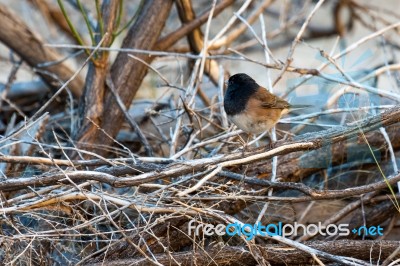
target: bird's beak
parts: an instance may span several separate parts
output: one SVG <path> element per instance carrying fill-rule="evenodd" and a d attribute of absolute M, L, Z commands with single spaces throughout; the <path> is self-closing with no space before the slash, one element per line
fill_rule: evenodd
<path fill-rule="evenodd" d="M 225 86 L 228 86 L 228 81 L 230 80 L 225 80 L 224 83 Z"/>

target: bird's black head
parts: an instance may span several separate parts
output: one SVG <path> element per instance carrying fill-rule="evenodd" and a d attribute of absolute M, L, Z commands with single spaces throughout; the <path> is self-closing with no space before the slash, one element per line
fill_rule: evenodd
<path fill-rule="evenodd" d="M 228 87 L 224 98 L 224 106 L 225 110 L 228 115 L 234 115 L 239 113 L 245 110 L 247 102 L 252 95 L 258 90 L 259 86 L 256 81 L 246 74 L 242 73 L 234 75 L 230 77 L 227 83 Z"/>
<path fill-rule="evenodd" d="M 259 86 L 256 82 L 256 81 L 246 74 L 242 73 L 238 73 L 238 74 L 233 75 L 229 78 L 228 83 L 228 90 L 229 88 L 234 89 L 238 89 L 242 88 L 243 89 L 256 87 L 257 89 Z"/>

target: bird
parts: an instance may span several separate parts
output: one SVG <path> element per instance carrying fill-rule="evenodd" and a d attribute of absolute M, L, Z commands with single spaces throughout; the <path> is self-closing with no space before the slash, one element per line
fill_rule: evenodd
<path fill-rule="evenodd" d="M 273 94 L 263 87 L 258 84 L 255 80 L 245 73 L 238 73 L 230 77 L 227 82 L 227 89 L 224 98 L 224 108 L 228 118 L 231 121 L 240 129 L 249 134 L 260 134 L 273 128 L 278 122 L 282 115 L 287 114 L 292 109 L 300 109 L 310 107 L 309 105 L 292 105 L 283 99 Z"/>

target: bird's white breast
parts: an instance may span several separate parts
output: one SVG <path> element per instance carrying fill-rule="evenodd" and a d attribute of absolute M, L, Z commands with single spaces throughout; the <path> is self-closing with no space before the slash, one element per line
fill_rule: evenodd
<path fill-rule="evenodd" d="M 239 128 L 248 133 L 256 134 L 260 134 L 266 131 L 271 129 L 275 124 L 273 120 L 264 117 L 262 120 L 256 120 L 254 119 L 250 116 L 245 113 L 234 115 L 229 115 L 228 118 Z"/>

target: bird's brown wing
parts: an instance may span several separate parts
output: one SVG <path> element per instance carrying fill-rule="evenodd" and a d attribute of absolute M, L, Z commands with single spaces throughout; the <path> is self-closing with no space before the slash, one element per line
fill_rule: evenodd
<path fill-rule="evenodd" d="M 256 133 L 256 134 L 274 127 L 279 120 L 281 116 L 285 113 L 288 108 L 289 104 L 287 102 L 272 94 L 264 88 L 259 87 L 256 93 L 250 96 L 246 106 L 246 116 L 248 120 L 250 120 L 248 127 Z M 247 130 L 251 132 L 253 131 Z"/>
<path fill-rule="evenodd" d="M 260 86 L 257 91 L 254 95 L 256 100 L 260 102 L 259 103 L 262 108 L 271 109 L 288 109 L 290 106 L 290 104 L 284 100 L 273 94 L 264 88 Z"/>

